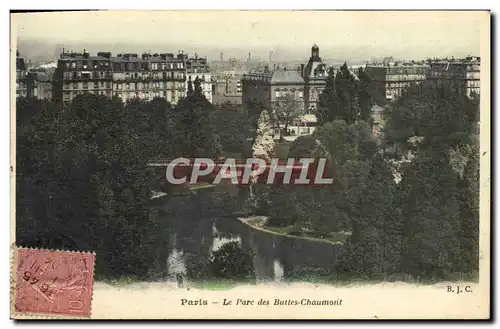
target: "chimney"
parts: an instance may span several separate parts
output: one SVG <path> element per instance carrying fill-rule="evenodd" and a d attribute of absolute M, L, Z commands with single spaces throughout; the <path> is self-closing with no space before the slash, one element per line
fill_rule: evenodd
<path fill-rule="evenodd" d="M 269 72 L 269 67 L 270 66 L 266 65 L 264 67 L 264 72 L 267 73 Z"/>
<path fill-rule="evenodd" d="M 301 64 L 300 67 L 300 74 L 303 78 L 304 75 L 304 72 L 305 64 Z"/>
<path fill-rule="evenodd" d="M 276 70 L 276 64 L 273 65 L 273 70 Z"/>

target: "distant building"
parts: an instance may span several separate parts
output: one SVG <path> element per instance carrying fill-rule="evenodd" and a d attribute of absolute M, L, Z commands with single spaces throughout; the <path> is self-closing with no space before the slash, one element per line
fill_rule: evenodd
<path fill-rule="evenodd" d="M 187 58 L 186 63 L 187 77 L 186 84 L 190 81 L 192 82 L 194 87 L 194 80 L 198 79 L 202 88 L 202 91 L 207 100 L 212 103 L 212 94 L 213 90 L 212 85 L 212 79 L 209 66 L 206 58 L 199 58 L 196 53 L 193 58 Z"/>
<path fill-rule="evenodd" d="M 119 98 L 124 102 L 136 98 L 147 100 L 151 100 L 156 97 L 164 98 L 169 102 L 175 105 L 186 93 L 186 75 L 185 56 L 180 53 L 175 57 L 173 53 L 153 54 L 145 53 L 140 57 L 136 54 L 118 54 L 117 57 L 112 57 L 110 52 L 99 52 L 95 57 L 84 51 L 83 53 L 62 53 L 54 74 L 53 99 L 59 101 L 70 102 L 79 94 L 86 92 Z"/>
<path fill-rule="evenodd" d="M 396 62 L 395 63 L 377 64 L 367 64 L 365 68 L 365 72 L 371 80 L 372 86 L 377 93 L 381 95 L 384 95 L 386 100 L 391 101 L 397 99 L 402 93 L 402 91 L 413 83 L 419 83 L 425 80 L 429 67 L 425 65 L 400 63 Z"/>
<path fill-rule="evenodd" d="M 301 74 L 305 82 L 304 95 L 305 108 L 308 113 L 315 113 L 318 107 L 319 97 L 326 85 L 326 80 L 328 76 L 326 65 L 322 61 L 319 55 L 319 47 L 315 44 L 311 49 L 311 56 L 306 66 L 301 65 Z"/>
<path fill-rule="evenodd" d="M 226 70 L 212 75 L 212 90 L 213 94 L 212 98 L 214 104 L 223 105 L 221 104 L 229 103 L 235 105 L 242 104 L 242 74 L 241 74 L 234 70 Z"/>
<path fill-rule="evenodd" d="M 28 92 L 27 91 L 27 69 L 26 64 L 24 59 L 20 57 L 19 51 L 17 51 L 16 54 L 16 97 L 27 97 Z"/>
<path fill-rule="evenodd" d="M 439 82 L 452 81 L 460 83 L 462 87 L 466 90 L 466 94 L 470 97 L 474 93 L 478 95 L 480 94 L 480 57 L 468 57 L 464 59 L 442 60 L 430 61 L 430 68 L 427 75 L 427 80 Z"/>
<path fill-rule="evenodd" d="M 27 96 L 39 99 L 52 100 L 52 84 L 47 73 L 38 71 L 30 71 L 27 75 Z"/>

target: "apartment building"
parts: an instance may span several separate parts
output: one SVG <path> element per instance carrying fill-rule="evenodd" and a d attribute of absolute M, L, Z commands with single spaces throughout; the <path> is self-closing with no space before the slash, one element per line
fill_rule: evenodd
<path fill-rule="evenodd" d="M 103 95 L 109 97 L 118 97 L 124 102 L 134 98 L 146 100 L 151 100 L 156 97 L 164 98 L 174 105 L 186 94 L 186 75 L 185 58 L 182 53 L 175 56 L 171 53 L 155 54 L 144 53 L 140 58 L 137 54 L 119 54 L 113 58 L 110 52 L 98 52 L 96 57 L 84 51 L 83 53 L 62 53 L 54 73 L 53 98 L 56 101 L 70 102 L 79 94 L 86 92 Z"/>
<path fill-rule="evenodd" d="M 148 101 L 157 98 L 164 98 L 173 105 L 177 104 L 180 99 L 186 96 L 186 71 L 183 54 L 174 55 L 173 53 L 151 54 L 145 53 L 140 58 L 135 54 L 118 54 L 117 58 L 112 58 L 112 67 L 113 95 L 120 98 L 125 102 L 130 99 L 137 98 Z"/>
<path fill-rule="evenodd" d="M 195 56 L 186 60 L 186 65 L 187 77 L 186 82 L 187 84 L 190 80 L 193 84 L 197 78 L 200 83 L 202 89 L 202 93 L 208 101 L 212 103 L 213 99 L 212 98 L 213 87 L 212 86 L 212 79 L 209 65 L 208 65 L 206 57 L 200 59 L 196 53 Z"/>
<path fill-rule="evenodd" d="M 420 64 L 396 62 L 380 64 L 367 64 L 365 68 L 365 72 L 370 78 L 374 89 L 379 95 L 383 95 L 388 102 L 396 99 L 401 96 L 404 89 L 414 83 L 419 83 L 426 79 L 426 76 L 429 69 L 429 65 Z"/>
<path fill-rule="evenodd" d="M 49 76 L 46 72 L 40 71 L 29 71 L 27 74 L 27 96 L 39 99 L 52 100 L 52 84 L 50 80 Z"/>
<path fill-rule="evenodd" d="M 427 75 L 427 79 L 431 81 L 442 82 L 451 81 L 458 82 L 465 90 L 468 97 L 474 94 L 480 95 L 480 58 L 470 56 L 464 59 L 438 60 L 430 61 L 430 68 Z"/>

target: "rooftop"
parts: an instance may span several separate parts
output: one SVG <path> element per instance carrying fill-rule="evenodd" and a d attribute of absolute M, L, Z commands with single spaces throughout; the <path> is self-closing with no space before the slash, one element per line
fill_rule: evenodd
<path fill-rule="evenodd" d="M 299 84 L 303 84 L 305 80 L 301 77 L 300 73 L 296 70 L 289 70 L 285 68 L 286 69 L 278 69 L 274 71 L 271 79 L 271 83 L 282 83 Z"/>

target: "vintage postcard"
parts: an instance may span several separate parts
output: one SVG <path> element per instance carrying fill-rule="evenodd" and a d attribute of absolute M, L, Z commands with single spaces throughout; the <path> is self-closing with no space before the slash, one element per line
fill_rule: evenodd
<path fill-rule="evenodd" d="M 490 319 L 490 13 L 486 11 L 86 11 L 11 13 L 11 319 Z"/>

